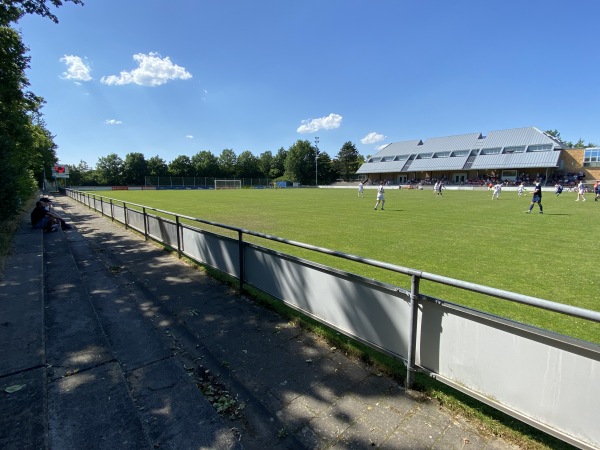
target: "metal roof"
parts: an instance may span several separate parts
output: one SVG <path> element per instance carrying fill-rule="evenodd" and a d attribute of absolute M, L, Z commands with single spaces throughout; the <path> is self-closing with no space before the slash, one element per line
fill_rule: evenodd
<path fill-rule="evenodd" d="M 471 169 L 496 169 L 519 168 L 558 167 L 558 162 L 560 155 L 560 151 L 545 151 L 543 152 L 534 152 L 492 155 L 479 155 L 475 160 Z"/>
<path fill-rule="evenodd" d="M 534 127 L 527 127 L 504 130 L 492 131 L 486 136 L 481 133 L 472 133 L 452 136 L 397 142 L 389 144 L 367 160 L 356 173 L 379 173 L 462 170 L 473 149 L 477 154 L 470 169 L 489 169 L 543 167 L 557 167 L 560 154 L 563 144 L 558 140 Z M 411 154 L 414 158 L 409 166 L 403 170 Z M 488 152 L 495 152 L 495 154 L 483 154 Z M 384 157 L 389 161 L 380 161 Z"/>

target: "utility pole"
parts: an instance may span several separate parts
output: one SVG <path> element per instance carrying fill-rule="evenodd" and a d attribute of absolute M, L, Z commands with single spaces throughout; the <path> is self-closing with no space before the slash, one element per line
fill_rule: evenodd
<path fill-rule="evenodd" d="M 319 141 L 319 137 L 315 137 L 314 139 L 316 151 L 315 158 L 315 187 L 319 186 L 318 185 L 318 156 L 319 150 L 318 145 Z"/>

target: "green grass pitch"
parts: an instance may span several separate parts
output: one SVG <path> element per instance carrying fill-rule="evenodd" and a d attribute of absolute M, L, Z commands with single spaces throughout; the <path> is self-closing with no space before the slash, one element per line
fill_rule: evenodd
<path fill-rule="evenodd" d="M 598 225 L 600 202 L 594 202 L 593 194 L 587 194 L 587 202 L 575 202 L 576 193 L 564 192 L 557 198 L 552 188 L 545 188 L 543 197 L 544 215 L 539 214 L 536 204 L 531 214 L 525 214 L 531 199 L 531 188 L 520 198 L 515 191 L 503 191 L 499 200 L 492 200 L 492 191 L 469 191 L 443 190 L 443 197 L 436 196 L 431 190 L 403 190 L 388 188 L 385 194 L 385 211 L 375 210 L 375 190 L 366 188 L 364 198 L 359 198 L 355 189 L 253 189 L 206 191 L 198 190 L 176 191 L 122 191 L 100 192 L 96 194 L 285 238 L 381 261 L 592 310 L 600 311 L 600 279 L 595 258 L 600 252 Z M 421 282 L 421 291 L 429 295 L 600 344 L 600 324 L 545 311 L 428 282 Z M 261 240 L 260 244 L 405 288 L 410 288 L 410 277 L 332 257 Z"/>

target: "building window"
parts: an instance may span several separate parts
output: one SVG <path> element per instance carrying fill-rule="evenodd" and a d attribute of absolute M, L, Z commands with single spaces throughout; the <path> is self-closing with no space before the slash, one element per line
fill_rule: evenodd
<path fill-rule="evenodd" d="M 503 151 L 503 154 L 522 153 L 524 153 L 526 147 L 524 146 L 513 146 L 509 147 L 505 147 Z"/>
<path fill-rule="evenodd" d="M 584 150 L 584 154 L 583 167 L 600 167 L 600 148 L 589 148 Z"/>
<path fill-rule="evenodd" d="M 551 151 L 552 149 L 553 148 L 551 144 L 541 144 L 539 145 L 529 145 L 527 149 L 528 152 L 536 152 Z"/>
<path fill-rule="evenodd" d="M 450 152 L 448 151 L 444 152 L 438 152 L 433 155 L 434 158 L 443 158 L 448 157 L 450 156 Z"/>
<path fill-rule="evenodd" d="M 500 153 L 502 149 L 499 147 L 495 148 L 484 148 L 481 150 L 480 155 L 493 155 L 500 154 Z"/>
<path fill-rule="evenodd" d="M 422 153 L 424 154 L 420 154 L 416 157 L 419 159 L 428 159 L 432 158 L 433 153 Z"/>
<path fill-rule="evenodd" d="M 468 155 L 469 154 L 469 150 L 461 150 L 457 151 L 453 151 L 451 154 L 451 157 L 463 157 Z"/>
<path fill-rule="evenodd" d="M 394 158 L 394 161 L 402 161 L 407 159 L 409 155 L 399 155 Z"/>

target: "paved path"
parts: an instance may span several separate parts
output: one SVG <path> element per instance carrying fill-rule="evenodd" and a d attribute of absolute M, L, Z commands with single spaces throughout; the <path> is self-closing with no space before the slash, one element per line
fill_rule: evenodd
<path fill-rule="evenodd" d="M 483 435 L 473 425 L 441 408 L 433 401 L 408 395 L 396 382 L 351 359 L 325 343 L 191 267 L 155 245 L 68 198 L 58 197 L 54 204 L 75 226 L 73 230 L 43 234 L 24 223 L 15 237 L 15 253 L 9 258 L 0 284 L 0 448 L 7 449 L 201 449 L 355 449 L 374 448 L 397 449 L 516 449 L 498 438 Z"/>

